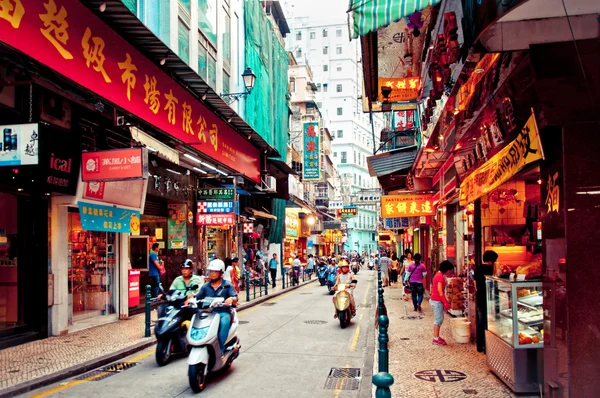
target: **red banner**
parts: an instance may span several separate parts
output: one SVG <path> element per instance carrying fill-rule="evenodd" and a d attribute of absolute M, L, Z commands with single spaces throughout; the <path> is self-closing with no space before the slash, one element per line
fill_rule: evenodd
<path fill-rule="evenodd" d="M 0 6 L 0 40 L 35 59 L 140 118 L 197 149 L 208 156 L 242 173 L 256 182 L 260 182 L 259 150 L 252 145 L 158 67 L 145 57 L 77 0 L 7 0 L 5 5 Z"/>
<path fill-rule="evenodd" d="M 200 226 L 204 225 L 209 226 L 224 226 L 233 225 L 235 222 L 235 213 L 217 213 L 205 214 L 199 213 L 197 216 L 197 225 Z"/>
<path fill-rule="evenodd" d="M 82 181 L 105 181 L 118 180 L 147 178 L 148 173 L 147 158 L 147 152 L 142 148 L 130 148 L 126 149 L 119 149 L 113 150 L 82 153 Z"/>

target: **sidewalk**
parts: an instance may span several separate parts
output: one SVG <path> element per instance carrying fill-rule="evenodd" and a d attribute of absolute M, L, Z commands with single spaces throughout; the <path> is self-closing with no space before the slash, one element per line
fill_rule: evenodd
<path fill-rule="evenodd" d="M 432 345 L 433 314 L 427 296 L 423 301 L 421 314 L 414 311 L 412 301 L 403 301 L 402 296 L 402 287 L 397 285 L 385 288 L 384 298 L 390 320 L 389 329 L 390 364 L 389 369 L 395 380 L 391 388 L 392 397 L 446 398 L 465 397 L 475 395 L 487 398 L 495 398 L 516 397 L 509 388 L 488 369 L 485 355 L 477 352 L 475 344 L 456 344 L 452 337 L 450 315 L 446 314 L 440 335 L 448 342 L 447 346 Z M 463 373 L 467 377 L 458 381 L 448 380 L 441 382 L 439 377 L 435 377 L 435 370 L 450 370 Z M 434 370 L 434 381 L 425 381 L 414 376 L 417 372 Z M 377 373 L 377 357 L 374 372 Z"/>
<path fill-rule="evenodd" d="M 155 340 L 153 335 L 148 338 L 144 338 L 145 314 L 139 314 L 123 320 L 62 336 L 55 336 L 9 348 L 0 351 L 0 397 L 14 396 L 91 370 L 130 355 L 154 344 Z M 317 280 L 313 280 L 282 290 L 279 280 L 276 289 L 269 288 L 269 295 L 246 302 L 245 290 L 239 293 L 240 303 L 237 311 L 242 311 Z M 152 324 L 157 320 L 157 312 L 152 310 Z"/>

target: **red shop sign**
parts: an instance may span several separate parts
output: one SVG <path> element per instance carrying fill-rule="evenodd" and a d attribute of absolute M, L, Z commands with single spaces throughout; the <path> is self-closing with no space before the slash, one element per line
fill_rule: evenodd
<path fill-rule="evenodd" d="M 222 226 L 233 225 L 235 221 L 235 213 L 213 213 L 207 214 L 199 213 L 197 216 L 197 225 L 200 226 L 204 225 L 209 226 Z"/>
<path fill-rule="evenodd" d="M 227 124 L 215 115 L 204 105 L 109 27 L 91 11 L 77 0 L 7 0 L 0 11 L 0 40 L 55 70 L 75 82 L 180 140 L 194 147 L 211 158 L 240 172 L 256 182 L 260 182 L 259 151 Z"/>
<path fill-rule="evenodd" d="M 82 181 L 104 181 L 148 178 L 147 150 L 143 148 L 129 148 L 127 149 L 118 149 L 105 151 L 89 152 L 82 153 Z"/>

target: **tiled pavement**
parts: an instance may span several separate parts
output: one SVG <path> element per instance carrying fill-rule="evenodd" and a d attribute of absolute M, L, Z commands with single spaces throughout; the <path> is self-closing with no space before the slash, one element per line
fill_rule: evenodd
<path fill-rule="evenodd" d="M 402 301 L 402 290 L 399 286 L 386 287 L 384 296 L 390 322 L 389 328 L 390 354 L 389 369 L 395 381 L 391 388 L 393 397 L 446 398 L 454 398 L 475 396 L 489 398 L 498 398 L 515 397 L 511 390 L 494 375 L 488 368 L 485 355 L 477 352 L 475 344 L 457 344 L 452 337 L 450 317 L 446 313 L 441 335 L 447 342 L 447 346 L 432 345 L 432 336 L 433 315 L 426 297 L 423 302 L 423 314 L 414 313 L 412 301 Z M 463 380 L 451 382 L 440 382 L 437 377 L 435 382 L 421 380 L 415 376 L 418 371 L 437 370 L 452 370 L 464 373 L 467 377 Z M 374 372 L 377 373 L 377 357 Z M 412 320 L 407 317 L 417 317 Z"/>
<path fill-rule="evenodd" d="M 144 332 L 145 314 L 132 316 L 128 319 L 111 323 L 62 336 L 57 336 L 24 344 L 18 346 L 0 350 L 0 397 L 5 389 L 75 367 L 97 359 L 141 344 L 154 342 L 154 337 L 144 338 Z M 280 281 L 274 290 L 269 287 L 269 295 L 260 299 L 257 292 L 257 301 L 265 301 L 269 298 L 282 293 Z M 246 295 L 244 291 L 239 294 L 240 300 L 239 310 L 255 304 L 252 300 L 249 304 L 246 300 Z M 152 323 L 157 319 L 157 312 L 152 310 Z"/>

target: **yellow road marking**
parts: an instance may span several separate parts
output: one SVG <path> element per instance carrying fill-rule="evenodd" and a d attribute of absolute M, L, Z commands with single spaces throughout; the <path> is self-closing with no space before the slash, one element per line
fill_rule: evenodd
<path fill-rule="evenodd" d="M 95 380 L 100 378 L 112 372 L 102 372 L 81 380 L 75 380 L 48 390 L 42 392 L 31 397 L 32 398 L 39 398 L 48 396 L 60 391 L 67 389 L 76 385 Z M 150 351 L 136 357 L 124 363 L 130 364 L 141 360 L 155 353 L 155 349 Z"/>
<path fill-rule="evenodd" d="M 359 338 L 360 334 L 360 326 L 357 325 L 353 338 L 350 348 L 350 351 L 353 352 L 357 349 L 356 348 Z"/>

